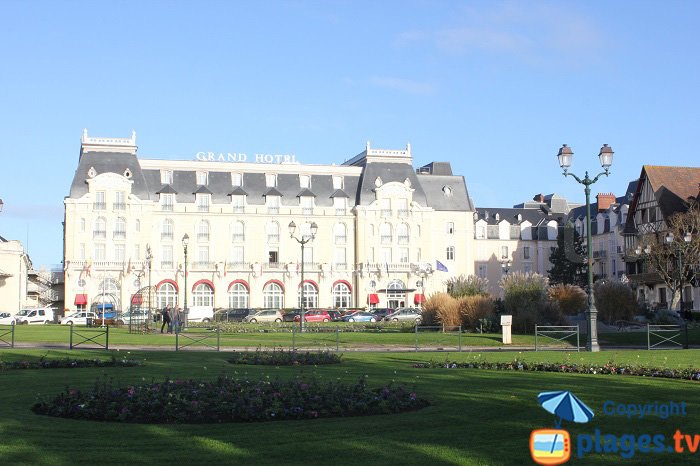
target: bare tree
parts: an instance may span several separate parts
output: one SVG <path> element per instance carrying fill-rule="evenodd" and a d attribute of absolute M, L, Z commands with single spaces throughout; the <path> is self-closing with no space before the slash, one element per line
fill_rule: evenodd
<path fill-rule="evenodd" d="M 671 215 L 666 221 L 668 228 L 666 235 L 657 237 L 652 235 L 646 237 L 640 246 L 645 253 L 644 257 L 650 268 L 659 275 L 671 292 L 672 296 L 672 307 L 680 302 L 680 290 L 681 282 L 685 285 L 696 283 L 700 278 L 700 201 L 690 198 L 687 211 Z"/>

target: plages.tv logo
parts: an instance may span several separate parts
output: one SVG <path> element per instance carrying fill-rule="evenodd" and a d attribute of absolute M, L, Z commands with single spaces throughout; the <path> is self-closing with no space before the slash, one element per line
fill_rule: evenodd
<path fill-rule="evenodd" d="M 569 391 L 551 391 L 538 394 L 538 403 L 546 410 L 556 416 L 554 429 L 543 428 L 532 430 L 530 437 L 530 453 L 535 463 L 543 465 L 558 465 L 567 462 L 571 455 L 571 440 L 569 432 L 561 428 L 562 421 L 565 420 L 580 423 L 589 422 L 594 416 L 593 411 Z"/>

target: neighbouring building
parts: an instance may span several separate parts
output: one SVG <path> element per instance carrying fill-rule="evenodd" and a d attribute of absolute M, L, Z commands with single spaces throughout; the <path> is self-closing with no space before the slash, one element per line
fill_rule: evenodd
<path fill-rule="evenodd" d="M 426 296 L 445 289 L 444 281 L 452 276 L 474 274 L 474 211 L 463 176 L 454 175 L 448 162 L 432 162 L 414 169 L 410 145 L 403 150 L 374 149 L 368 142 L 364 151 L 340 165 L 301 165 L 290 155 L 198 153 L 193 160 L 158 160 L 137 157 L 135 133 L 129 138 L 94 138 L 83 132 L 78 164 L 65 204 L 64 259 L 66 308 L 83 309 L 95 303 L 111 302 L 119 311 L 142 301 L 145 288 L 151 291 L 154 305 L 183 304 L 187 292 L 187 306 L 278 308 L 299 308 L 303 286 L 304 307 L 392 307 L 420 305 Z M 298 227 L 294 235 L 309 240 L 313 223 L 318 229 L 314 239 L 302 247 L 287 231 L 292 221 Z M 185 260 L 184 235 L 189 238 Z"/>

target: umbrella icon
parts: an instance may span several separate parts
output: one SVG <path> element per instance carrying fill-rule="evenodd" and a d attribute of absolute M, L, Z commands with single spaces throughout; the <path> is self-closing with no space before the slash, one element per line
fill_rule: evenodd
<path fill-rule="evenodd" d="M 563 419 L 579 423 L 585 423 L 590 421 L 594 416 L 593 411 L 574 395 L 568 391 L 552 391 L 550 392 L 543 392 L 538 395 L 538 403 L 546 410 L 559 418 L 555 423 L 556 427 L 559 428 Z"/>

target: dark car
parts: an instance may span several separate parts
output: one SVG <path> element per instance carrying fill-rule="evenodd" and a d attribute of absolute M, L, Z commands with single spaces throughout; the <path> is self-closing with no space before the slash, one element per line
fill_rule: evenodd
<path fill-rule="evenodd" d="M 395 309 L 391 308 L 375 308 L 368 311 L 375 315 L 377 321 L 383 321 L 386 316 L 395 312 Z"/>
<path fill-rule="evenodd" d="M 288 311 L 283 314 L 283 321 L 286 322 L 298 322 L 300 319 L 300 309 L 293 309 Z"/>
<path fill-rule="evenodd" d="M 254 312 L 252 309 L 246 308 L 227 308 L 223 309 L 218 309 L 214 314 L 214 320 L 221 322 L 242 322 L 244 318 Z"/>
<path fill-rule="evenodd" d="M 342 321 L 342 319 L 344 315 L 344 313 L 339 310 L 335 309 L 327 309 L 326 311 L 329 315 L 331 319 L 332 322 L 337 322 Z"/>

